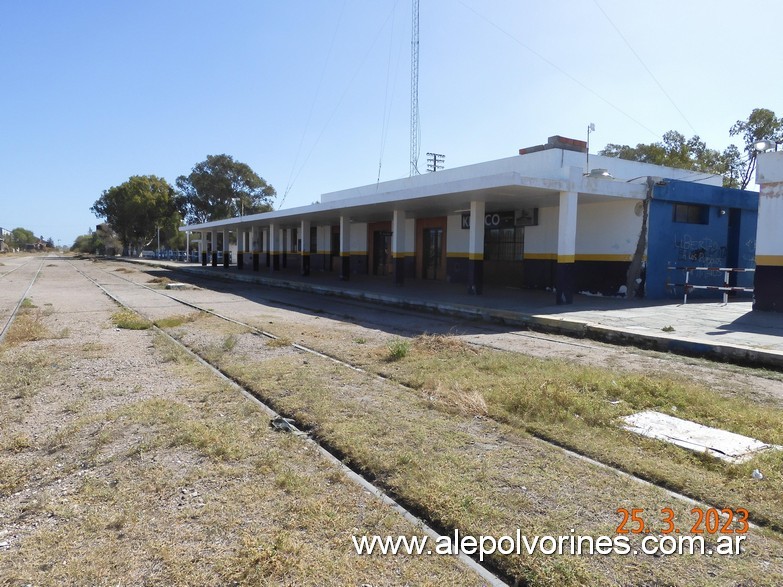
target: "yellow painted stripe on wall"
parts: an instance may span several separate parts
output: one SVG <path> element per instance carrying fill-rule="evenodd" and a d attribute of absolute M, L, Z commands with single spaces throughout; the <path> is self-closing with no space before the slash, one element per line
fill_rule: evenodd
<path fill-rule="evenodd" d="M 778 267 L 783 266 L 783 255 L 757 255 L 755 258 L 756 266 L 774 266 Z"/>
<path fill-rule="evenodd" d="M 484 254 L 482 253 L 471 253 L 473 254 L 468 254 L 468 259 L 474 261 L 479 260 L 483 260 L 484 258 Z"/>
<path fill-rule="evenodd" d="M 401 252 L 397 253 L 393 253 L 392 256 L 394 258 L 402 258 L 411 257 L 411 258 L 415 256 L 415 254 L 410 252 Z"/>
<path fill-rule="evenodd" d="M 570 258 L 570 261 L 558 261 L 561 262 L 590 261 L 617 262 L 630 262 L 632 259 L 632 255 L 612 254 L 578 254 L 562 256 L 567 259 Z M 559 260 L 560 258 L 556 253 L 526 253 L 523 254 L 523 259 L 528 260 Z M 643 258 L 646 260 L 646 256 Z"/>
<path fill-rule="evenodd" d="M 447 254 L 447 258 L 453 258 L 455 259 L 462 258 L 466 259 L 470 257 L 468 253 L 460 252 L 448 252 Z"/>
<path fill-rule="evenodd" d="M 599 261 L 622 262 L 630 262 L 632 259 L 632 255 L 612 254 L 580 254 L 576 255 L 576 261 Z"/>
<path fill-rule="evenodd" d="M 558 255 L 557 258 L 557 262 L 560 264 L 567 264 L 574 263 L 575 261 L 575 255 Z"/>

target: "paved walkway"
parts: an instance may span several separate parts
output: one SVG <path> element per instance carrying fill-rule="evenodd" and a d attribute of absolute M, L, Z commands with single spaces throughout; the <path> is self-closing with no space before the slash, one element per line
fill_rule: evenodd
<path fill-rule="evenodd" d="M 612 342 L 629 344 L 664 351 L 702 356 L 733 362 L 783 368 L 783 313 L 753 312 L 750 301 L 734 301 L 724 306 L 719 300 L 692 302 L 633 300 L 575 295 L 573 305 L 559 306 L 554 304 L 554 293 L 487 286 L 482 296 L 468 295 L 464 285 L 410 280 L 401 287 L 395 286 L 389 278 L 354 276 L 348 281 L 339 281 L 335 273 L 314 273 L 307 277 L 286 270 L 272 274 L 266 267 L 257 272 L 247 269 L 215 267 L 184 263 L 139 259 L 126 260 L 200 275 L 337 296 L 496 322 Z"/>

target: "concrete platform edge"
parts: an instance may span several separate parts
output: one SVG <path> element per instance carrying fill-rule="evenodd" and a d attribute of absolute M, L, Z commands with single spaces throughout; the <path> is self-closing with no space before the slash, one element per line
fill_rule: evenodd
<path fill-rule="evenodd" d="M 783 353 L 742 346 L 711 343 L 699 340 L 635 332 L 593 323 L 543 315 L 530 314 L 502 309 L 481 308 L 471 305 L 404 299 L 398 296 L 293 281 L 282 278 L 269 278 L 258 275 L 235 273 L 225 271 L 205 273 L 201 267 L 176 266 L 139 259 L 115 258 L 119 260 L 227 282 L 236 281 L 323 295 L 337 296 L 360 301 L 368 301 L 413 310 L 424 310 L 450 316 L 499 324 L 524 327 L 536 331 L 589 339 L 612 344 L 632 346 L 680 355 L 704 358 L 738 365 L 769 368 L 778 370 L 783 368 Z"/>

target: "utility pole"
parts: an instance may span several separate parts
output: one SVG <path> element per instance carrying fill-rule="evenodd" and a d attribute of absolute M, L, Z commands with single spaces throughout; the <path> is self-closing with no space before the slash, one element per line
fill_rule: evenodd
<path fill-rule="evenodd" d="M 419 175 L 418 166 L 418 84 L 419 62 L 419 0 L 412 0 L 412 29 L 411 52 L 411 89 L 410 112 L 410 176 Z"/>
<path fill-rule="evenodd" d="M 445 155 L 441 154 L 433 153 L 427 153 L 428 160 L 427 165 L 427 170 L 430 172 L 434 172 L 440 169 L 444 168 Z"/>

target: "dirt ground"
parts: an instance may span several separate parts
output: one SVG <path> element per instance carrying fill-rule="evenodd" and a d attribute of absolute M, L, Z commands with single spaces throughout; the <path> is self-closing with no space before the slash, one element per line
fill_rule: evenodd
<path fill-rule="evenodd" d="M 0 346 L 0 554 L 0 585 L 313 585 L 486 584 L 452 557 L 359 557 L 349 549 L 352 534 L 418 534 L 417 528 L 345 478 L 341 470 L 325 461 L 304 441 L 269 428 L 269 419 L 258 407 L 151 330 L 120 330 L 111 320 L 118 307 L 63 260 L 48 263 L 30 293 L 27 311 L 46 327 L 35 339 Z"/>
<path fill-rule="evenodd" d="M 162 320 L 196 313 L 132 283 L 162 288 L 160 271 L 145 272 L 124 263 L 48 262 L 30 295 L 30 312 L 46 329 L 39 339 L 0 347 L 0 366 L 5 374 L 0 391 L 0 585 L 100 584 L 479 585 L 484 583 L 451 557 L 358 557 L 347 546 L 350 534 L 417 534 L 416 528 L 356 487 L 294 437 L 273 433 L 258 409 L 151 330 L 120 330 L 111 318 L 118 307 L 73 268 L 75 263 L 148 319 Z M 524 520 L 540 531 L 571 524 L 589 531 L 610 532 L 616 507 L 660 504 L 667 493 L 599 472 L 552 449 L 543 449 L 492 421 L 432 412 L 430 405 L 383 386 L 336 371 L 327 364 L 284 348 L 286 342 L 300 342 L 358 365 L 368 362 L 368 352 L 415 333 L 446 331 L 466 341 L 544 358 L 563 357 L 585 364 L 649 373 L 676 373 L 705 381 L 723 394 L 783 406 L 783 384 L 776 374 L 535 333 L 511 332 L 398 311 L 370 312 L 365 306 L 327 298 L 305 311 L 301 306 L 312 302 L 281 292 L 262 292 L 234 284 L 213 288 L 195 287 L 168 293 L 276 334 L 283 341 L 277 347 L 221 321 L 183 322 L 179 334 L 188 345 L 229 364 L 258 362 L 255 378 L 268 393 L 336 435 L 357 434 L 356 414 L 394 413 L 362 441 L 367 461 L 393 458 L 388 476 L 400 491 L 427 490 L 451 513 L 464 509 L 475 528 L 507 529 Z M 783 573 L 780 537 L 754 534 L 750 557 L 728 568 L 716 561 L 698 560 L 690 577 L 688 560 L 628 561 L 657 584 L 773 584 Z M 602 576 L 598 559 L 565 570 L 552 567 L 553 584 L 594 584 L 584 577 Z M 605 563 L 604 584 L 640 584 L 623 573 L 624 559 Z M 446 478 L 442 486 L 422 481 L 432 466 L 464 470 L 466 479 Z M 380 429 L 385 425 L 396 431 L 409 430 L 421 447 L 412 452 Z M 494 493 L 475 504 L 469 480 L 492 484 Z M 426 458 L 425 466 L 397 479 L 393 468 Z M 321 395 L 316 402 L 296 390 L 318 383 Z M 304 377 L 317 364 L 321 370 L 315 381 Z M 595 495 L 583 503 L 573 497 L 581 493 Z M 514 506 L 525 510 L 515 521 Z"/>

